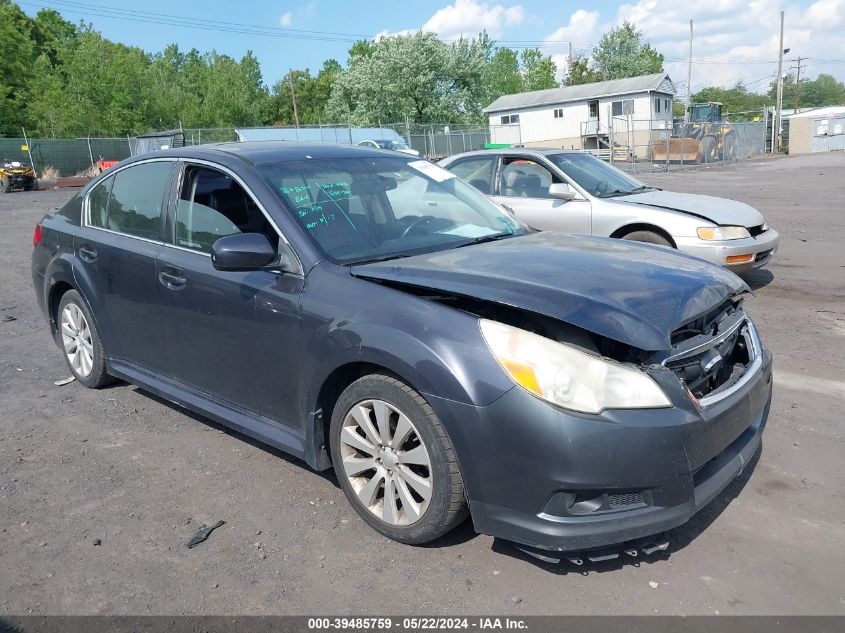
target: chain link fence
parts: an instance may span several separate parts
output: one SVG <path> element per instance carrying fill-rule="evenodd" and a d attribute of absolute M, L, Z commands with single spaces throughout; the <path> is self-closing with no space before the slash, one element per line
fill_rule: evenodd
<path fill-rule="evenodd" d="M 593 121 L 582 123 L 580 138 L 562 139 L 528 139 L 520 124 L 499 125 L 430 123 L 422 124 L 406 122 L 381 124 L 376 128 L 363 128 L 340 124 L 319 124 L 315 126 L 256 128 L 279 140 L 353 144 L 363 140 L 362 134 L 375 135 L 371 140 L 402 140 L 426 159 L 437 160 L 453 154 L 490 147 L 513 147 L 517 146 L 582 148 L 630 172 L 643 173 L 717 164 L 727 165 L 766 153 L 770 132 L 764 119 L 717 123 L 695 126 L 663 119 L 642 119 L 628 115 L 612 117 L 606 124 Z M 34 164 L 39 176 L 53 167 L 53 175 L 68 176 L 91 173 L 91 167 L 101 160 L 119 161 L 149 146 L 139 141 L 154 139 L 156 149 L 159 135 L 151 134 L 136 138 L 25 139 L 21 138 L 0 138 L 0 158 Z M 241 140 L 236 127 L 222 128 L 195 128 L 163 132 L 169 146 L 189 146 Z"/>
<path fill-rule="evenodd" d="M 32 164 L 39 177 L 55 169 L 52 175 L 72 176 L 86 172 L 100 160 L 123 160 L 131 155 L 129 138 L 92 138 L 60 139 L 0 138 L 0 159 L 20 162 L 24 164 Z"/>
<path fill-rule="evenodd" d="M 644 173 L 719 164 L 725 166 L 765 154 L 767 150 L 767 126 L 765 121 L 723 122 L 696 124 L 649 119 L 637 119 L 630 116 L 612 117 L 606 129 L 584 137 L 597 150 L 589 150 L 619 167 L 634 173 Z"/>

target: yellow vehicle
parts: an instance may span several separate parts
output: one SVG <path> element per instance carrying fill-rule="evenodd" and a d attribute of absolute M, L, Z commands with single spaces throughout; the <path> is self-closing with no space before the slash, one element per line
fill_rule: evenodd
<path fill-rule="evenodd" d="M 38 181 L 32 168 L 16 161 L 2 160 L 0 163 L 0 192 L 5 193 L 17 190 L 38 190 Z"/>
<path fill-rule="evenodd" d="M 656 141 L 652 147 L 652 159 L 656 162 L 674 162 L 707 163 L 725 160 L 733 161 L 736 156 L 736 134 L 730 123 L 722 119 L 722 104 L 718 102 L 699 103 L 689 106 L 689 122 L 681 125 L 678 134 L 667 141 Z"/>

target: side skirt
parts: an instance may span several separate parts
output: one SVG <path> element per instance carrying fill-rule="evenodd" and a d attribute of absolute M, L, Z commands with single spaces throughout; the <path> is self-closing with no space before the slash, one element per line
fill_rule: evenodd
<path fill-rule="evenodd" d="M 303 460 L 306 460 L 305 439 L 304 434 L 293 429 L 283 427 L 278 423 L 257 414 L 224 403 L 175 381 L 155 374 L 123 361 L 110 360 L 108 366 L 110 374 L 142 388 L 170 402 L 204 416 L 234 430 Z"/>

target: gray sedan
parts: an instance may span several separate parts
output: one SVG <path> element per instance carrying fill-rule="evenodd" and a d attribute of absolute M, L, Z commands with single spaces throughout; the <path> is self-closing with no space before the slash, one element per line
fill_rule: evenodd
<path fill-rule="evenodd" d="M 645 185 L 624 172 L 583 151 L 521 148 L 470 152 L 447 157 L 439 164 L 464 179 L 497 202 L 509 208 L 522 220 L 537 229 L 619 238 L 669 246 L 740 272 L 764 266 L 777 251 L 779 234 L 767 226 L 761 213 L 747 204 L 717 197 L 669 192 Z"/>

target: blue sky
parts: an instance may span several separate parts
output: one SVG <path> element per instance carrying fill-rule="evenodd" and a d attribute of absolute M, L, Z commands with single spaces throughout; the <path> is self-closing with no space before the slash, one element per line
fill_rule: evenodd
<path fill-rule="evenodd" d="M 325 59 L 332 57 L 345 64 L 347 50 L 354 39 L 421 29 L 430 30 L 447 40 L 486 29 L 498 42 L 516 48 L 536 45 L 552 56 L 562 70 L 566 63 L 570 40 L 576 53 L 588 53 L 603 31 L 627 19 L 634 21 L 656 48 L 667 57 L 666 69 L 682 90 L 686 81 L 686 62 L 690 19 L 695 20 L 693 90 L 712 84 L 729 85 L 741 80 L 753 90 L 764 90 L 776 73 L 779 10 L 786 10 L 786 45 L 792 49 L 787 58 L 808 57 L 804 71 L 811 77 L 825 71 L 845 80 L 845 0 L 797 0 L 786 3 L 775 0 L 711 0 L 698 6 L 673 0 L 650 0 L 565 2 L 560 0 L 443 0 L 431 2 L 312 0 L 285 2 L 246 0 L 204 0 L 124 2 L 113 0 L 53 0 L 42 2 L 36 0 L 19 3 L 31 15 L 42 7 L 54 8 L 71 21 L 85 20 L 111 39 L 155 51 L 174 41 L 184 49 L 215 50 L 238 58 L 251 49 L 261 62 L 265 82 L 271 85 L 292 67 L 317 70 Z"/>

